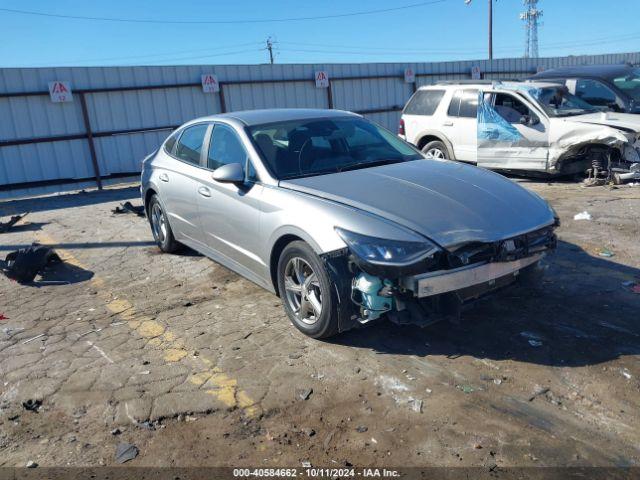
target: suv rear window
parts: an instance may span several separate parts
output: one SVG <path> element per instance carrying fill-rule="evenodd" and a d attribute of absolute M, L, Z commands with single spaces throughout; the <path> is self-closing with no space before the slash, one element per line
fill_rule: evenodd
<path fill-rule="evenodd" d="M 448 109 L 448 116 L 474 118 L 477 116 L 478 99 L 478 90 L 457 90 L 455 91 Z"/>
<path fill-rule="evenodd" d="M 416 115 L 433 115 L 444 94 L 444 90 L 420 90 L 413 96 L 406 106 L 404 112 L 405 114 Z"/>

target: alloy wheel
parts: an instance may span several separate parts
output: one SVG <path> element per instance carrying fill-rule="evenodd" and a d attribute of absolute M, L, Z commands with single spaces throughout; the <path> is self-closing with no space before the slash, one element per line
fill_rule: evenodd
<path fill-rule="evenodd" d="M 289 307 L 300 321 L 308 325 L 312 325 L 318 321 L 322 311 L 322 293 L 320 283 L 318 277 L 308 262 L 300 257 L 293 257 L 288 262 L 285 268 L 284 273 L 285 299 Z"/>

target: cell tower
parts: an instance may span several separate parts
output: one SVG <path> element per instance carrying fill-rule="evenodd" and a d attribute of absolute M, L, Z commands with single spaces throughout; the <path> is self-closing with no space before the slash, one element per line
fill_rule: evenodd
<path fill-rule="evenodd" d="M 523 3 L 527 10 L 520 14 L 520 19 L 526 22 L 526 41 L 524 57 L 527 58 L 536 58 L 539 56 L 538 43 L 538 33 L 539 19 L 542 15 L 543 11 L 537 8 L 538 0 L 523 0 Z"/>

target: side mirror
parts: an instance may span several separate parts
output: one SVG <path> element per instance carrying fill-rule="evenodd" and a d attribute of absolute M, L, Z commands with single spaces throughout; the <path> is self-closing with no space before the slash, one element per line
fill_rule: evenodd
<path fill-rule="evenodd" d="M 239 163 L 230 163 L 222 166 L 218 168 L 213 172 L 212 177 L 214 180 L 223 183 L 235 183 L 233 184 L 242 183 L 245 181 L 245 176 L 243 166 Z"/>

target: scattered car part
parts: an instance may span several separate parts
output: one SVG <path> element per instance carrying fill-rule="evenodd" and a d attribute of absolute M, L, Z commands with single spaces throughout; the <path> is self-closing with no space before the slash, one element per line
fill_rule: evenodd
<path fill-rule="evenodd" d="M 19 215 L 12 216 L 9 221 L 4 223 L 0 221 L 0 233 L 4 233 L 8 232 L 11 228 L 12 227 L 27 216 L 29 212 L 26 212 L 26 213 Z"/>
<path fill-rule="evenodd" d="M 122 443 L 117 445 L 115 457 L 116 462 L 121 464 L 129 461 L 137 457 L 139 453 L 139 449 L 135 445 L 127 443 Z"/>
<path fill-rule="evenodd" d="M 126 201 L 119 206 L 116 206 L 112 211 L 112 213 L 116 214 L 131 213 L 135 214 L 141 217 L 145 217 L 145 212 L 144 205 L 136 206 L 132 205 L 130 201 Z"/>
<path fill-rule="evenodd" d="M 42 272 L 45 267 L 51 263 L 62 261 L 52 248 L 33 243 L 30 247 L 25 248 L 9 253 L 6 257 L 2 269 L 6 276 L 15 280 L 21 283 L 28 283 L 33 281 L 38 274 Z"/>

